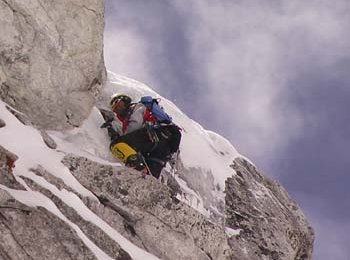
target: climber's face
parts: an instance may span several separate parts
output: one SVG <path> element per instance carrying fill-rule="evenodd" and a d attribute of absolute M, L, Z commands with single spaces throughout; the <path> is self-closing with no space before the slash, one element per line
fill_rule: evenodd
<path fill-rule="evenodd" d="M 124 102 L 122 100 L 118 100 L 113 104 L 112 109 L 113 111 L 118 114 L 122 114 L 123 112 L 124 110 L 125 112 L 126 107 Z"/>

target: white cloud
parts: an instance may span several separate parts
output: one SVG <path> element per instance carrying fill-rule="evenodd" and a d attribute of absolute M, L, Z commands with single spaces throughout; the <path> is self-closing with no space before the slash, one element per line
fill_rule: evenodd
<path fill-rule="evenodd" d="M 321 0 L 308 1 L 300 0 L 291 1 L 287 0 L 278 1 L 270 0 L 252 1 L 173 0 L 168 2 L 180 17 L 173 22 L 180 26 L 187 39 L 189 58 L 191 66 L 184 64 L 183 70 L 191 73 L 197 85 L 203 87 L 202 95 L 193 97 L 193 104 L 203 104 L 203 107 L 197 107 L 192 110 L 207 115 L 205 125 L 216 125 L 241 153 L 247 153 L 267 165 L 272 165 L 278 152 L 300 135 L 304 134 L 306 125 L 314 125 L 319 123 L 312 113 L 305 115 L 302 110 L 290 101 L 288 94 L 295 93 L 302 96 L 305 90 L 294 84 L 298 78 L 307 76 L 311 68 L 314 72 L 319 70 L 323 73 L 344 58 L 350 58 L 350 36 L 348 32 L 350 21 L 350 2 L 346 0 L 331 1 Z M 166 77 L 170 83 L 177 75 L 166 66 L 166 46 L 150 46 L 162 41 L 163 33 L 154 33 L 151 44 L 149 35 L 130 29 L 138 26 L 136 22 L 119 34 L 120 28 L 114 31 L 112 38 L 107 31 L 105 40 L 107 66 L 113 71 L 142 81 L 154 88 L 153 84 L 160 77 Z M 319 208 L 319 212 L 314 211 L 309 217 L 316 231 L 315 259 L 344 259 L 349 255 L 344 239 L 350 231 L 349 224 L 338 224 L 322 215 L 323 210 Z M 307 197 L 298 197 L 303 203 L 305 209 L 314 209 L 325 202 L 319 201 L 309 201 Z M 151 20 L 148 32 L 156 30 L 168 30 Z M 166 15 L 155 8 L 154 16 L 159 18 L 159 24 Z M 148 69 L 150 67 L 157 67 L 157 73 Z M 121 1 L 115 1 L 116 6 Z"/>
<path fill-rule="evenodd" d="M 303 131 L 303 113 L 296 107 L 289 105 L 284 95 L 288 88 L 298 89 L 298 86 L 291 86 L 290 82 L 301 73 L 313 66 L 328 66 L 334 63 L 345 54 L 349 56 L 349 50 L 345 50 L 349 43 L 345 37 L 347 28 L 346 23 L 350 21 L 342 10 L 345 2 L 329 7 L 326 1 L 282 1 L 271 5 L 271 1 L 260 2 L 250 1 L 235 2 L 231 1 L 196 1 L 190 8 L 185 1 L 177 1 L 175 6 L 185 14 L 193 18 L 191 23 L 187 27 L 187 35 L 192 48 L 192 59 L 196 61 L 197 73 L 207 81 L 209 86 L 209 91 L 204 93 L 209 103 L 213 96 L 219 101 L 220 106 L 213 106 L 216 115 L 222 115 L 221 122 L 226 125 L 227 133 L 231 128 L 239 131 L 228 136 L 232 140 L 238 136 L 246 151 L 253 151 L 258 156 L 264 156 L 268 146 L 271 151 L 286 144 Z"/>
<path fill-rule="evenodd" d="M 148 51 L 148 42 L 139 34 L 133 30 L 118 27 L 112 30 L 105 31 L 104 37 L 104 41 L 105 63 L 108 70 L 113 71 L 119 74 L 126 76 L 145 82 L 152 82 L 152 75 L 148 70 L 150 62 L 147 55 Z"/>
<path fill-rule="evenodd" d="M 273 156 L 273 151 L 278 147 L 282 147 L 302 133 L 305 119 L 302 111 L 290 103 L 286 95 L 288 91 L 302 93 L 301 88 L 290 84 L 293 80 L 313 67 L 325 68 L 337 62 L 341 57 L 350 56 L 348 47 L 347 30 L 349 5 L 345 0 L 330 4 L 326 1 L 203 1 L 189 1 L 177 0 L 168 4 L 177 11 L 170 15 L 176 24 L 183 23 L 181 32 L 187 36 L 191 66 L 184 64 L 183 71 L 191 71 L 193 77 L 205 90 L 202 95 L 193 98 L 208 104 L 209 108 L 202 108 L 202 114 L 216 115 L 206 120 L 225 129 L 221 132 L 236 145 L 235 140 L 240 140 L 238 146 L 256 157 Z M 167 16 L 165 5 L 157 5 L 150 9 L 139 3 L 132 4 L 119 12 L 123 24 L 109 25 L 105 35 L 105 56 L 108 69 L 144 82 L 157 90 L 162 87 L 162 83 L 176 81 L 177 76 L 170 65 L 166 55 L 167 51 L 163 41 L 165 24 L 171 24 L 171 18 Z M 117 7 L 126 6 L 125 2 L 116 1 L 112 3 Z M 142 30 L 136 27 L 142 24 Z"/>

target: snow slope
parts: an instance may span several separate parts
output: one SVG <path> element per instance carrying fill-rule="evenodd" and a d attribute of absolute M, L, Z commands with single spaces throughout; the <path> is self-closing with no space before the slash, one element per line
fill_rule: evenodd
<path fill-rule="evenodd" d="M 161 99 L 160 105 L 164 107 L 165 111 L 172 116 L 174 122 L 182 128 L 182 140 L 180 146 L 180 157 L 184 168 L 188 170 L 186 174 L 192 176 L 187 176 L 183 179 L 176 178 L 184 191 L 185 196 L 180 199 L 195 208 L 203 214 L 209 217 L 214 212 L 220 215 L 223 213 L 218 208 L 218 201 L 224 202 L 225 180 L 235 173 L 230 166 L 234 158 L 238 157 L 242 157 L 227 139 L 211 131 L 206 130 L 199 124 L 191 119 L 186 115 L 171 101 L 161 96 L 144 84 L 129 78 L 109 72 L 106 86 L 102 92 L 97 106 L 104 108 L 108 108 L 107 106 L 110 96 L 115 93 L 121 93 L 129 95 L 134 101 L 138 101 L 143 96 L 150 95 Z"/>
<path fill-rule="evenodd" d="M 234 158 L 240 156 L 240 155 L 230 142 L 221 136 L 211 131 L 207 131 L 199 124 L 192 120 L 176 107 L 176 105 L 170 101 L 159 95 L 147 86 L 134 80 L 109 72 L 107 85 L 102 94 L 102 98 L 99 104 L 102 106 L 109 103 L 105 99 L 110 97 L 113 93 L 122 93 L 130 95 L 136 101 L 145 95 L 149 95 L 161 98 L 161 106 L 163 106 L 166 112 L 172 116 L 174 122 L 183 129 L 182 133 L 183 135 L 180 147 L 182 161 L 186 167 L 200 168 L 206 171 L 210 170 L 214 173 L 214 177 L 217 185 L 218 183 L 224 189 L 224 182 L 226 178 L 232 175 L 232 169 L 224 166 L 231 164 Z"/>
<path fill-rule="evenodd" d="M 66 190 L 59 190 L 43 178 L 34 174 L 30 169 L 34 169 L 41 165 L 47 170 L 81 195 L 95 198 L 93 194 L 82 186 L 72 175 L 68 169 L 61 162 L 62 158 L 69 153 L 80 155 L 101 163 L 108 164 L 118 167 L 120 163 L 108 152 L 109 140 L 105 130 L 99 128 L 103 120 L 97 108 L 93 109 L 89 117 L 80 128 L 63 132 L 49 132 L 50 136 L 54 139 L 58 146 L 55 150 L 48 148 L 44 142 L 38 130 L 30 126 L 26 126 L 19 122 L 15 116 L 6 109 L 6 105 L 0 100 L 0 118 L 6 122 L 6 126 L 0 129 L 0 144 L 19 157 L 17 161 L 13 172 L 17 180 L 26 187 L 27 191 L 19 191 L 0 185 L 0 189 L 6 190 L 19 201 L 29 206 L 42 206 L 66 222 L 76 231 L 83 241 L 99 259 L 111 259 L 107 255 L 85 236 L 83 232 L 77 226 L 66 219 L 53 202 L 43 195 L 30 189 L 19 176 L 24 176 L 31 179 L 40 185 L 48 189 L 65 203 L 73 208 L 85 219 L 99 226 L 127 252 L 134 259 L 159 259 L 132 244 L 86 207 L 82 201 L 74 194 Z M 170 101 L 160 96 L 144 84 L 109 72 L 109 79 L 97 103 L 97 107 L 107 107 L 109 96 L 116 92 L 128 94 L 136 101 L 143 95 L 150 95 L 161 98 L 161 104 L 173 118 L 174 122 L 182 128 L 183 138 L 181 144 L 181 160 L 185 169 L 196 169 L 198 173 L 210 176 L 214 186 L 218 186 L 221 188 L 208 191 L 222 201 L 225 179 L 235 173 L 229 166 L 235 157 L 240 156 L 234 147 L 224 138 L 210 131 L 203 129 L 200 125 L 189 118 L 183 113 Z M 188 197 L 183 200 L 205 214 L 211 209 L 204 207 L 206 198 L 199 192 L 189 187 L 201 187 L 202 183 L 189 183 L 177 177 L 178 181 L 185 192 L 201 203 L 192 203 Z M 202 182 L 204 178 L 195 178 Z M 216 211 L 215 205 L 210 206 Z"/>

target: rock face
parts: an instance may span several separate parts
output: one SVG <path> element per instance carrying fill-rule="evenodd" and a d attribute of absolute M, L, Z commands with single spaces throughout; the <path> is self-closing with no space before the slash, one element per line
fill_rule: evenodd
<path fill-rule="evenodd" d="M 142 178 L 139 172 L 122 167 L 118 170 L 110 166 L 102 165 L 81 157 L 67 156 L 63 163 L 70 169 L 72 173 L 82 184 L 96 195 L 104 206 L 94 209 L 95 213 L 108 222 L 113 227 L 138 246 L 164 260 L 180 259 L 189 260 L 234 259 L 234 253 L 227 244 L 227 237 L 223 228 L 209 221 L 195 210 L 171 197 L 169 189 L 154 178 L 150 176 Z M 119 225 L 124 222 L 124 226 Z"/>
<path fill-rule="evenodd" d="M 258 260 L 263 259 L 284 260 L 302 260 L 311 259 L 314 238 L 314 234 L 305 217 L 299 208 L 289 197 L 283 187 L 276 182 L 270 180 L 259 173 L 253 165 L 241 158 L 237 158 L 234 162 L 233 168 L 236 170 L 237 174 L 226 181 L 226 226 L 240 230 L 239 235 L 230 238 L 229 243 L 236 253 L 242 255 L 240 259 Z"/>
<path fill-rule="evenodd" d="M 14 168 L 18 157 L 0 145 L 0 259 L 104 259 L 131 260 L 133 252 L 130 247 L 145 255 L 149 253 L 163 260 L 179 259 L 184 260 L 311 260 L 314 235 L 303 214 L 281 186 L 263 176 L 251 165 L 242 159 L 235 159 L 232 172 L 233 176 L 226 181 L 226 198 L 223 204 L 222 189 L 214 184 L 214 172 L 204 173 L 195 168 L 186 168 L 181 164 L 177 172 L 188 183 L 188 187 L 205 199 L 204 206 L 211 210 L 210 220 L 176 198 L 176 194 L 181 188 L 174 177 L 168 187 L 150 176 L 141 177 L 140 173 L 127 168 L 101 164 L 76 155 L 66 155 L 62 162 L 69 170 L 60 165 L 63 175 L 50 172 L 44 168 L 44 160 L 30 162 L 32 168 Z M 60 130 L 79 125 L 89 113 L 105 77 L 102 48 L 104 19 L 103 14 L 104 2 L 99 0 L 61 0 L 57 1 L 41 0 L 22 1 L 18 0 L 0 0 L 0 98 L 10 105 L 6 107 L 22 124 L 39 129 L 44 143 L 50 148 L 49 152 L 65 153 L 44 129 Z M 85 197 L 75 190 L 80 184 L 66 180 L 77 181 L 95 196 Z M 0 116 L 0 131 L 11 126 L 11 122 L 4 121 Z M 18 159 L 17 164 L 29 160 L 37 160 L 30 157 Z"/>
<path fill-rule="evenodd" d="M 60 1 L 36 0 L 29 1 L 11 0 L 0 0 L 0 24 L 1 28 L 0 41 L 0 98 L 18 110 L 28 115 L 33 123 L 41 128 L 52 129 L 62 129 L 79 125 L 88 115 L 105 77 L 105 71 L 103 57 L 104 1 L 96 0 L 64 0 Z"/>
<path fill-rule="evenodd" d="M 73 229 L 55 215 L 43 208 L 35 208 L 29 207 L 17 201 L 4 190 L 0 188 L 0 259 L 6 260 L 21 259 L 97 259 L 94 255 L 85 245 Z M 25 190 L 25 188 L 19 183 L 15 179 L 8 164 L 10 160 L 16 160 L 17 156 L 0 146 L 0 185 L 17 190 Z"/>
<path fill-rule="evenodd" d="M 17 156 L 6 149 L 0 145 L 0 184 L 4 184 L 8 187 L 18 189 L 24 189 L 15 179 L 15 178 L 11 173 L 14 166 L 15 162 L 18 158 Z"/>
<path fill-rule="evenodd" d="M 88 249 L 73 230 L 61 220 L 57 217 L 43 208 L 30 208 L 16 201 L 9 196 L 5 201 L 1 201 L 0 212 L 0 259 L 8 260 L 17 259 L 81 259 L 96 259 L 92 252 Z M 4 198 L 6 195 L 4 191 L 0 190 L 0 198 Z"/>
<path fill-rule="evenodd" d="M 139 172 L 123 167 L 115 167 L 94 162 L 86 158 L 68 154 L 62 162 L 80 183 L 92 192 L 98 198 L 83 197 L 41 166 L 30 171 L 58 189 L 76 194 L 85 205 L 99 218 L 135 245 L 144 250 L 164 260 L 176 259 L 201 260 L 262 260 L 310 260 L 314 235 L 303 214 L 281 186 L 261 175 L 255 168 L 243 159 L 236 159 L 233 167 L 238 173 L 226 181 L 226 210 L 225 227 L 215 224 L 190 207 L 176 199 L 169 188 L 150 176 L 142 178 Z M 67 222 L 43 208 L 32 208 L 24 205 L 14 199 L 6 192 L 6 188 L 26 190 L 12 175 L 8 162 L 16 160 L 16 156 L 0 146 L 0 231 L 2 235 L 0 239 L 0 259 L 96 259 L 96 257 Z M 130 260 L 130 256 L 105 230 L 87 220 L 65 202 L 39 183 L 32 177 L 20 177 L 31 190 L 41 193 L 50 199 L 67 220 L 84 232 L 85 236 L 102 250 L 106 255 L 118 260 Z"/>
<path fill-rule="evenodd" d="M 225 220 L 224 212 L 225 210 L 225 205 L 223 198 L 215 195 L 222 192 L 219 187 L 215 185 L 213 174 L 216 174 L 211 172 L 206 172 L 201 169 L 197 168 L 187 168 L 182 165 L 180 158 L 179 161 L 178 171 L 177 174 L 188 184 L 189 188 L 195 191 L 203 198 L 203 205 L 209 214 L 210 220 L 218 224 L 224 224 Z M 185 194 L 185 196 L 191 196 L 191 194 Z M 232 175 L 234 172 L 232 169 Z"/>
<path fill-rule="evenodd" d="M 0 128 L 4 127 L 5 125 L 6 127 L 6 124 L 0 117 Z"/>

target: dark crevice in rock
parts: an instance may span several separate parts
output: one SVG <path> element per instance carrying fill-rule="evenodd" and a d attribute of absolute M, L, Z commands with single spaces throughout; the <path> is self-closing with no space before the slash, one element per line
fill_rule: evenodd
<path fill-rule="evenodd" d="M 93 13 L 94 13 L 94 15 L 98 16 L 97 12 L 94 10 L 85 6 L 84 4 L 82 7 L 87 10 Z"/>
<path fill-rule="evenodd" d="M 1 206 L 0 204 L 0 209 L 12 209 L 21 211 L 26 214 L 27 214 L 27 215 L 31 213 L 31 210 L 23 209 L 17 207 L 9 206 Z M 1 211 L 0 213 L 1 215 Z"/>
<path fill-rule="evenodd" d="M 135 229 L 135 224 L 143 218 L 140 218 L 137 219 L 132 215 L 120 206 L 118 206 L 115 202 L 113 203 L 105 197 L 94 194 L 105 207 L 109 208 L 118 214 L 123 218 L 125 230 L 129 232 L 133 237 L 137 237 L 141 242 L 144 249 L 148 250 L 147 246 L 143 243 L 142 239 L 137 233 Z"/>
<path fill-rule="evenodd" d="M 74 127 L 79 127 L 79 124 L 77 123 L 72 122 L 73 114 L 69 111 L 68 110 L 65 114 L 66 119 L 66 123 L 71 126 Z"/>
<path fill-rule="evenodd" d="M 116 212 L 117 213 L 124 219 L 129 226 L 133 228 L 137 221 L 141 220 L 140 219 L 136 219 L 135 217 L 130 214 L 132 213 L 127 212 L 127 210 L 122 208 L 122 207 L 117 205 L 115 202 L 113 203 L 105 197 L 103 196 L 99 196 L 95 194 L 95 196 L 99 199 L 100 203 Z"/>
<path fill-rule="evenodd" d="M 6 125 L 5 121 L 0 118 L 0 128 L 7 126 Z"/>
<path fill-rule="evenodd" d="M 207 255 L 210 260 L 214 260 L 210 254 L 206 252 L 205 251 L 203 248 L 200 249 Z"/>
<path fill-rule="evenodd" d="M 100 79 L 96 78 L 94 78 L 90 84 L 88 90 L 93 90 L 95 87 L 95 85 L 101 85 L 102 83 Z"/>
<path fill-rule="evenodd" d="M 6 221 L 8 221 L 8 220 L 4 214 L 2 214 L 1 210 L 0 212 L 0 217 Z M 1 207 L 4 208 L 9 208 L 7 207 Z"/>

